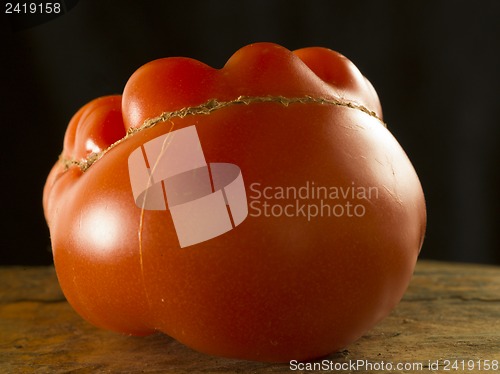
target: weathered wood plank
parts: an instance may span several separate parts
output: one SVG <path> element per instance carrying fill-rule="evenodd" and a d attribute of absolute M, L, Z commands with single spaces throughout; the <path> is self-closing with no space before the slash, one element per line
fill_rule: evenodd
<path fill-rule="evenodd" d="M 71 373 L 111 372 L 182 373 L 202 372 L 207 373 L 290 373 L 289 364 L 267 364 L 217 358 L 195 352 L 164 335 L 157 335 L 141 338 L 124 336 L 95 328 L 80 318 L 66 302 L 60 290 L 52 267 L 25 268 L 17 267 L 0 267 L 0 373 Z M 418 372 L 417 367 L 413 370 L 396 370 L 396 363 L 422 363 L 422 372 L 438 372 L 432 365 L 438 365 L 441 372 L 446 360 L 484 360 L 500 360 L 500 267 L 420 261 L 404 299 L 389 317 L 346 350 L 325 358 L 329 364 L 352 363 L 362 360 L 370 364 L 393 363 L 393 370 L 379 370 L 385 373 Z"/>

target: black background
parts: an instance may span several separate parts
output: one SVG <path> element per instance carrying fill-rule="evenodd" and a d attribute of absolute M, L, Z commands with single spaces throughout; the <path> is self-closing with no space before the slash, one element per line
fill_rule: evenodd
<path fill-rule="evenodd" d="M 428 229 L 421 257 L 445 260 L 500 264 L 499 221 L 499 204 L 500 52 L 500 0 L 401 1 L 310 1 L 276 0 L 172 1 L 75 0 L 64 2 L 65 14 L 51 19 L 9 18 L 2 13 L 0 32 L 1 48 L 0 72 L 2 151 L 1 167 L 2 195 L 2 222 L 0 264 L 51 264 L 50 241 L 41 206 L 42 191 L 46 176 L 60 153 L 65 129 L 70 118 L 82 105 L 96 97 L 121 92 L 128 78 L 139 66 L 153 59 L 171 56 L 189 56 L 219 69 L 237 49 L 252 42 L 271 41 L 292 49 L 310 46 L 323 46 L 339 51 L 352 60 L 377 89 L 384 111 L 384 119 L 411 159 L 423 185 L 428 207 Z"/>

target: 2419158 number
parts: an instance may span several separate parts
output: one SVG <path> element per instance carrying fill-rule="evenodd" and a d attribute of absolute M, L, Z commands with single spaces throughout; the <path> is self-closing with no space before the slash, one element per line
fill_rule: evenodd
<path fill-rule="evenodd" d="M 497 371 L 499 368 L 499 360 L 474 360 L 444 360 L 443 363 L 444 364 L 443 369 L 445 371 L 471 371 L 475 370 L 480 371 L 490 371 L 488 370 Z"/>
<path fill-rule="evenodd" d="M 5 5 L 5 14 L 58 14 L 62 11 L 61 7 L 61 3 L 56 2 L 52 3 L 39 2 L 41 3 L 31 2 L 15 3 L 7 2 Z"/>

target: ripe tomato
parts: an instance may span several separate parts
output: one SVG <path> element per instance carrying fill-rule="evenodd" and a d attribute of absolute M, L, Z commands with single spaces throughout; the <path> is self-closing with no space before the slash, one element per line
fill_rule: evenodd
<path fill-rule="evenodd" d="M 197 350 L 215 355 L 265 361 L 306 360 L 324 355 L 347 346 L 382 319 L 398 304 L 409 282 L 423 239 L 426 221 L 424 197 L 419 180 L 406 154 L 384 125 L 376 91 L 349 60 L 334 51 L 321 48 L 306 48 L 292 52 L 275 44 L 261 43 L 243 47 L 219 70 L 189 58 L 166 58 L 147 63 L 131 76 L 121 96 L 102 97 L 87 104 L 74 115 L 66 133 L 62 155 L 50 173 L 44 191 L 44 208 L 51 235 L 55 265 L 62 290 L 75 310 L 94 325 L 133 335 L 147 335 L 159 330 Z"/>

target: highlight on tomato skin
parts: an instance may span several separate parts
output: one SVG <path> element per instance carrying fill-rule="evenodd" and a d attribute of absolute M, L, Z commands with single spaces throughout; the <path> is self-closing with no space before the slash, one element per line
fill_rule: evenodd
<path fill-rule="evenodd" d="M 82 107 L 69 122 L 61 155 L 48 176 L 43 195 L 44 212 L 49 228 L 58 280 L 67 299 L 77 313 L 96 326 L 129 335 L 145 336 L 159 331 L 200 352 L 225 357 L 270 362 L 315 359 L 346 348 L 382 320 L 398 305 L 409 283 L 424 237 L 426 222 L 425 200 L 419 179 L 406 154 L 383 122 L 381 105 L 372 85 L 347 58 L 329 49 L 313 47 L 291 51 L 273 43 L 255 43 L 239 49 L 220 70 L 198 61 L 180 57 L 159 59 L 142 65 L 129 79 L 121 95 L 101 96 Z"/>

